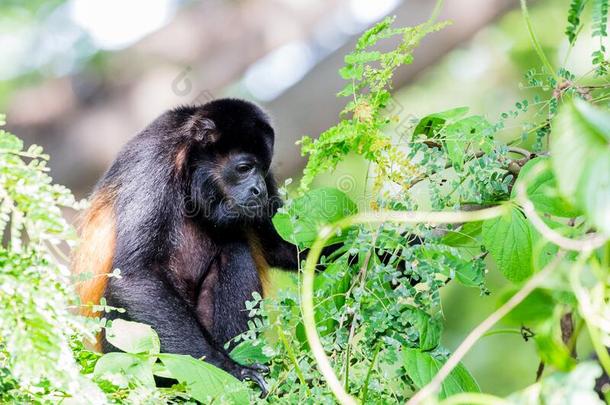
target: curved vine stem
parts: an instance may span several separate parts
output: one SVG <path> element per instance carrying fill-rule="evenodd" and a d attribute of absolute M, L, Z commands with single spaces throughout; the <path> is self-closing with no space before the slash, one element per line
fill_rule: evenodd
<path fill-rule="evenodd" d="M 305 330 L 308 342 L 319 369 L 339 403 L 346 405 L 352 405 L 357 404 L 357 400 L 347 392 L 335 373 L 329 359 L 326 354 L 317 331 L 315 322 L 313 296 L 315 270 L 323 248 L 328 240 L 336 234 L 349 227 L 358 224 L 378 224 L 386 222 L 413 224 L 425 223 L 430 224 L 451 224 L 486 220 L 501 216 L 509 212 L 510 205 L 502 205 L 477 211 L 459 212 L 426 212 L 384 211 L 363 213 L 344 218 L 334 224 L 323 227 L 320 231 L 317 238 L 311 247 L 303 271 L 301 308 Z"/>

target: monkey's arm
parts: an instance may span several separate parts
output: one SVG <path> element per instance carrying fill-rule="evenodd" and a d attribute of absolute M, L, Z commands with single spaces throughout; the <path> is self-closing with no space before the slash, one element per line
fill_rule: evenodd
<path fill-rule="evenodd" d="M 268 264 L 272 267 L 276 267 L 288 270 L 297 270 L 299 265 L 299 261 L 307 257 L 303 252 L 299 253 L 297 246 L 282 239 L 275 229 L 270 218 L 256 228 L 256 237 L 260 243 L 262 252 Z"/>
<path fill-rule="evenodd" d="M 293 244 L 284 240 L 276 231 L 270 219 L 262 225 L 258 230 L 258 236 L 262 249 L 263 253 L 268 264 L 272 267 L 276 267 L 288 270 L 298 270 L 300 261 L 306 259 L 310 249 L 303 249 L 299 251 L 297 247 Z M 336 251 L 343 246 L 341 243 L 326 246 L 322 251 L 321 256 L 327 256 Z"/>

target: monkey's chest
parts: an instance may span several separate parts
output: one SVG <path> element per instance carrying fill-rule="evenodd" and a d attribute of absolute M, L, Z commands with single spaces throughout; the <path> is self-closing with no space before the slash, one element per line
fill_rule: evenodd
<path fill-rule="evenodd" d="M 261 274 L 266 268 L 266 262 L 261 261 L 262 256 L 247 240 L 210 246 L 210 249 L 178 249 L 171 262 L 170 269 L 170 276 L 177 291 L 192 307 L 200 323 L 219 343 L 223 343 L 238 334 L 247 330 L 248 314 L 245 302 L 253 300 L 253 292 L 263 294 Z"/>

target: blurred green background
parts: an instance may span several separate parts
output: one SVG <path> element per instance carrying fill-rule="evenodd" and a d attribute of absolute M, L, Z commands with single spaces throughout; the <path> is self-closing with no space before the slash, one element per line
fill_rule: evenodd
<path fill-rule="evenodd" d="M 304 134 L 315 136 L 336 121 L 344 102 L 333 95 L 343 86 L 336 72 L 357 35 L 387 14 L 397 14 L 397 24 L 406 25 L 424 22 L 433 7 L 430 0 L 243 0 L 239 1 L 113 0 L 28 1 L 6 0 L 0 3 L 0 111 L 8 113 L 8 128 L 28 142 L 40 144 L 52 155 L 51 166 L 54 179 L 72 188 L 78 196 L 85 197 L 125 141 L 166 108 L 228 95 L 247 98 L 263 104 L 273 116 L 278 133 L 274 166 L 279 179 L 296 178 L 304 163 L 294 142 Z M 415 55 L 416 63 L 400 70 L 395 80 L 395 111 L 404 124 L 428 113 L 468 105 L 473 113 L 482 114 L 495 123 L 503 112 L 512 111 L 516 102 L 534 96 L 525 86 L 524 72 L 540 66 L 518 9 L 518 0 L 447 0 L 441 17 L 453 20 L 453 26 L 425 40 Z M 464 360 L 486 392 L 503 395 L 533 383 L 538 365 L 533 341 L 526 342 L 517 334 L 499 334 L 483 338 Z M 499 274 L 490 269 L 487 285 L 492 294 L 482 297 L 479 290 L 453 284 L 444 290 L 443 311 L 446 321 L 444 345 L 452 349 L 497 306 L 498 298 L 507 285 Z M 569 45 L 564 37 L 568 0 L 539 0 L 531 3 L 532 22 L 548 56 L 559 65 L 565 57 Z M 364 205 L 366 164 L 355 155 L 332 172 L 319 177 L 316 184 L 338 187 Z M 593 44 L 581 41 L 572 52 L 569 68 L 578 74 L 587 71 Z M 519 120 L 509 121 L 502 135 L 508 139 L 518 138 L 522 129 Z M 293 288 L 291 277 L 280 274 L 275 277 L 276 288 Z M 516 329 L 520 325 L 497 325 Z"/>

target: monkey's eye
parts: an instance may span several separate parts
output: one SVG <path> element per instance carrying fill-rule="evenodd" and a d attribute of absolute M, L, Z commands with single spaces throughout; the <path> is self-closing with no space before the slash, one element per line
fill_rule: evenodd
<path fill-rule="evenodd" d="M 245 163 L 241 163 L 236 166 L 236 171 L 241 174 L 245 174 L 250 172 L 252 170 L 253 166 L 250 164 Z"/>

